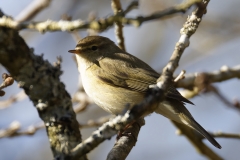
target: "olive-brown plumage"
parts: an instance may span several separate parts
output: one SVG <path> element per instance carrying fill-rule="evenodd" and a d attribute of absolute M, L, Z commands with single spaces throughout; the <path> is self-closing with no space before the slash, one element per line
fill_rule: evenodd
<path fill-rule="evenodd" d="M 126 104 L 130 104 L 132 106 L 139 103 L 144 99 L 144 95 L 148 89 L 149 85 L 155 84 L 157 79 L 160 75 L 147 64 L 136 57 L 122 50 L 106 37 L 96 36 L 88 36 L 78 42 L 75 50 L 68 51 L 76 54 L 78 64 L 78 68 L 81 75 L 83 86 L 87 94 L 93 99 L 96 104 L 108 112 L 116 115 L 122 112 L 126 106 Z M 186 125 L 196 130 L 208 139 L 212 144 L 218 148 L 222 148 L 211 135 L 202 127 L 196 122 L 188 110 L 184 107 L 184 102 L 194 104 L 181 95 L 174 87 L 170 87 L 165 100 L 161 102 L 155 112 L 175 121 Z"/>

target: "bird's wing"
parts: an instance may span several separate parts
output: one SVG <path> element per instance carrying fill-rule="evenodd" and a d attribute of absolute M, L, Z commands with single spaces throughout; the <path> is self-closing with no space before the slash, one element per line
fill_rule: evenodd
<path fill-rule="evenodd" d="M 187 103 L 194 105 L 194 103 L 193 103 L 184 97 L 179 93 L 177 89 L 174 88 L 176 87 L 170 86 L 168 89 L 167 98 L 179 100 L 179 101 Z"/>
<path fill-rule="evenodd" d="M 129 54 L 121 53 L 116 53 L 114 57 L 115 58 L 110 58 L 106 57 L 100 60 L 99 62 L 99 66 L 101 69 L 96 73 L 98 78 L 108 84 L 113 86 L 120 87 L 139 92 L 146 92 L 149 86 L 150 85 L 156 83 L 156 78 L 160 75 L 156 72 L 149 66 L 140 60 L 133 56 Z M 143 65 L 143 67 L 140 66 Z"/>
<path fill-rule="evenodd" d="M 139 92 L 145 93 L 149 89 L 149 85 L 154 84 L 155 84 L 157 79 L 160 75 L 148 65 L 144 62 L 137 58 L 132 55 L 125 53 L 115 53 L 115 58 L 112 58 L 106 57 L 98 61 L 98 66 L 102 69 L 99 69 L 96 76 L 101 80 L 108 84 L 113 86 L 120 87 Z M 184 102 L 188 103 L 193 104 L 193 103 L 182 96 L 174 87 L 170 87 L 167 94 L 167 98 L 174 99 Z"/>

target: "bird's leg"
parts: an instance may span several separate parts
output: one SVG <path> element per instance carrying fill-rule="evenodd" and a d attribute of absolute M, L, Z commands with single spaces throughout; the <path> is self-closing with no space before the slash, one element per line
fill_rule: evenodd
<path fill-rule="evenodd" d="M 123 136 L 129 137 L 133 137 L 136 142 L 137 140 L 138 139 L 134 136 L 135 135 L 131 133 L 131 129 L 132 129 L 134 125 L 137 125 L 139 129 L 140 130 L 142 122 L 139 122 L 139 120 L 135 120 L 137 121 L 134 121 L 126 125 L 124 129 L 120 130 L 117 135 L 116 140 L 117 141 Z"/>

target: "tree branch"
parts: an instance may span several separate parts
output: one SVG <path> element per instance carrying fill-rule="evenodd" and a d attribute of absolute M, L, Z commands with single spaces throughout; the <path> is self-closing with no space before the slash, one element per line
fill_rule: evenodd
<path fill-rule="evenodd" d="M 90 22 L 82 21 L 83 20 L 67 21 L 62 20 L 58 21 L 54 21 L 48 20 L 44 22 L 30 22 L 20 23 L 7 16 L 3 16 L 0 20 L 0 26 L 19 30 L 26 29 L 31 29 L 36 30 L 43 33 L 49 31 L 53 32 L 54 31 L 72 31 L 78 29 L 91 29 L 99 31 L 102 31 L 107 29 L 112 26 L 115 22 L 119 22 L 125 25 L 132 25 L 138 27 L 144 22 L 145 22 L 162 18 L 171 15 L 178 13 L 183 13 L 193 5 L 200 2 L 200 0 L 190 0 L 186 2 L 181 4 L 174 7 L 169 8 L 162 11 L 157 12 L 148 16 L 139 16 L 136 18 L 127 18 L 123 15 L 117 15 L 109 16 L 108 18 L 104 19 L 95 20 Z"/>
<path fill-rule="evenodd" d="M 33 50 L 29 48 L 22 38 L 19 35 L 17 31 L 4 27 L 0 27 L 0 62 L 8 71 L 18 83 L 20 87 L 24 89 L 25 92 L 33 103 L 37 110 L 41 119 L 44 121 L 49 139 L 49 140 L 53 154 L 56 159 L 64 159 L 71 149 L 81 142 L 81 135 L 78 128 L 78 123 L 76 120 L 76 116 L 72 108 L 72 104 L 70 95 L 66 92 L 64 84 L 58 79 L 62 72 L 60 69 L 60 64 L 53 66 L 47 61 L 44 61 L 42 56 L 38 56 L 33 54 Z M 1 11 L 0 16 L 4 16 Z M 86 157 L 81 158 L 86 160 Z"/>

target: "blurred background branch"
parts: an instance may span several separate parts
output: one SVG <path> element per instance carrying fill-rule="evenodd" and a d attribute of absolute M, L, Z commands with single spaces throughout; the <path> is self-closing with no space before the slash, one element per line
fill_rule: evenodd
<path fill-rule="evenodd" d="M 50 5 L 52 0 L 35 0 L 31 2 L 26 8 L 22 10 L 23 11 L 19 13 L 17 17 L 15 17 L 15 20 L 19 22 L 29 21 L 30 20 L 34 18 L 37 14 Z"/>
<path fill-rule="evenodd" d="M 41 123 L 33 125 L 28 126 L 26 129 L 21 129 L 21 125 L 20 122 L 16 121 L 13 121 L 9 126 L 9 127 L 5 129 L 1 129 L 0 132 L 0 138 L 9 137 L 21 136 L 26 135 L 34 135 L 38 130 L 42 129 L 46 128 L 45 127 L 44 123 Z M 111 117 L 109 116 L 104 116 L 106 117 L 102 117 L 97 120 L 87 120 L 89 121 L 85 124 L 80 124 L 79 122 L 79 127 L 80 129 L 84 128 L 97 127 L 101 126 L 102 124 L 108 121 Z"/>
<path fill-rule="evenodd" d="M 0 18 L 0 26 L 19 30 L 26 29 L 31 29 L 36 30 L 42 33 L 49 31 L 72 31 L 78 29 L 93 29 L 98 31 L 102 31 L 105 30 L 110 27 L 115 23 L 118 22 L 127 25 L 132 25 L 138 27 L 144 22 L 150 21 L 152 20 L 159 19 L 166 16 L 171 15 L 178 13 L 183 13 L 193 5 L 200 2 L 200 0 L 190 0 L 183 3 L 174 7 L 169 8 L 165 10 L 157 12 L 148 16 L 139 16 L 136 18 L 126 18 L 125 15 L 121 14 L 110 16 L 108 18 L 104 19 L 95 20 L 91 22 L 81 21 L 83 20 L 65 21 L 64 20 L 56 21 L 48 20 L 44 22 L 32 22 L 20 23 L 16 21 L 15 21 L 10 17 L 4 16 Z"/>

